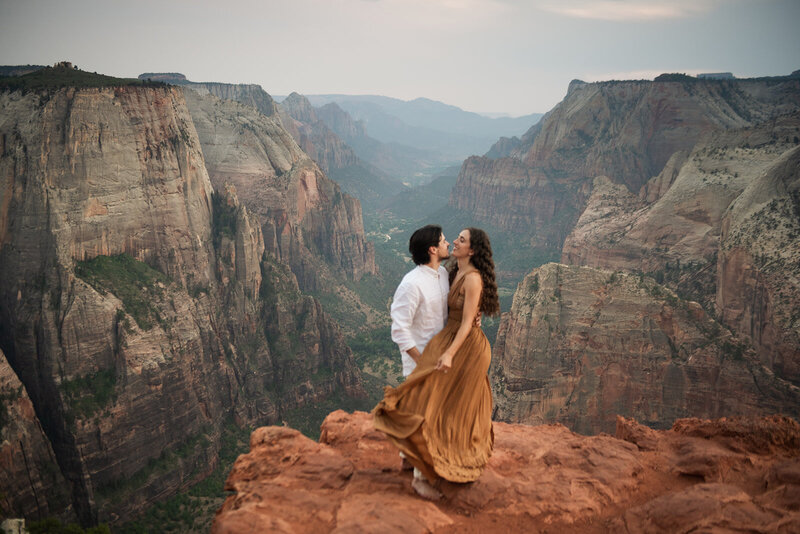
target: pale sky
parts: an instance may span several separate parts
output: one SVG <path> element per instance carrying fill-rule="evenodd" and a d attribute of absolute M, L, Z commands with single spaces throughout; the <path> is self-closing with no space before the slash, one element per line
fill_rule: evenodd
<path fill-rule="evenodd" d="M 134 77 L 143 72 L 181 72 L 191 80 L 259 84 L 270 94 L 378 94 L 408 100 L 423 96 L 477 112 L 504 112 L 514 115 L 548 111 L 564 97 L 570 80 L 649 79 L 662 72 L 732 72 L 739 77 L 788 74 L 800 68 L 800 0 L 618 0 L 600 1 L 578 0 L 135 0 L 0 0 L 0 64 L 50 64 L 67 59 L 85 70 L 123 77 Z"/>

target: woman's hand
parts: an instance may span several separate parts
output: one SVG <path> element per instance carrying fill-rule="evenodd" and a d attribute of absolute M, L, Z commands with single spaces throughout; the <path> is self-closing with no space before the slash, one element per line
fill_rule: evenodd
<path fill-rule="evenodd" d="M 448 350 L 442 354 L 437 362 L 435 369 L 442 371 L 446 373 L 451 367 L 452 364 L 453 354 Z"/>

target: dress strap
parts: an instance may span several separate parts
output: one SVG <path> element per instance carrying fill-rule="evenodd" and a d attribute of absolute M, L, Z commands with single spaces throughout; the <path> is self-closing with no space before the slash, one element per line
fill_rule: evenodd
<path fill-rule="evenodd" d="M 461 274 L 457 281 L 453 284 L 454 286 L 463 281 L 466 276 L 474 272 L 478 272 L 478 268 L 473 268 Z"/>

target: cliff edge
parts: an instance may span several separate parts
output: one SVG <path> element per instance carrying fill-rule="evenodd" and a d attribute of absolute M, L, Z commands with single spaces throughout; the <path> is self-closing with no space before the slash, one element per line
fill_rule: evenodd
<path fill-rule="evenodd" d="M 783 416 L 710 420 L 678 419 L 669 431 L 656 431 L 630 420 L 618 417 L 616 435 L 581 436 L 558 424 L 530 426 L 495 423 L 495 451 L 480 480 L 467 485 L 443 484 L 444 500 L 435 503 L 419 499 L 410 488 L 411 472 L 400 472 L 400 457 L 383 435 L 373 429 L 369 413 L 335 411 L 325 419 L 319 444 L 286 427 L 261 427 L 252 434 L 249 453 L 238 458 L 226 483 L 226 490 L 233 491 L 215 517 L 212 534 L 264 531 L 275 532 L 373 532 L 434 533 L 509 531 L 563 532 L 672 532 L 745 530 L 749 532 L 797 532 L 800 526 L 800 424 Z"/>

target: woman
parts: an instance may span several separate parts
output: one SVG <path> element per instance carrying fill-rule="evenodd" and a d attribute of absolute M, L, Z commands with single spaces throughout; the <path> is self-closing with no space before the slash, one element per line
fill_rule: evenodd
<path fill-rule="evenodd" d="M 449 311 L 447 324 L 427 345 L 413 373 L 397 388 L 386 387 L 384 399 L 373 409 L 374 427 L 385 433 L 415 468 L 412 486 L 421 496 L 432 499 L 441 498 L 441 493 L 435 488 L 441 478 L 454 482 L 469 482 L 478 479 L 491 453 L 494 439 L 491 422 L 492 398 L 487 374 L 491 359 L 491 349 L 487 339 L 475 321 L 476 314 L 498 315 L 499 307 L 490 242 L 486 232 L 475 227 L 462 230 L 454 242 L 451 257 L 457 261 L 450 271 Z"/>

